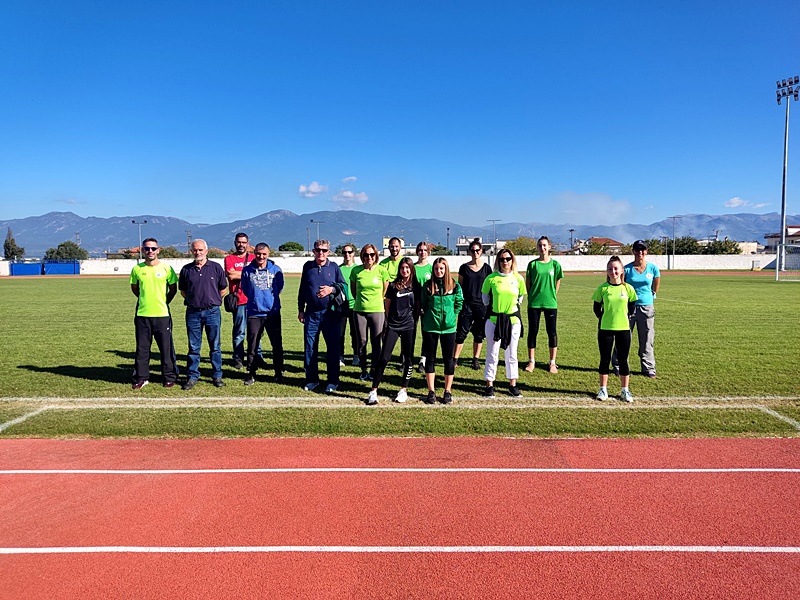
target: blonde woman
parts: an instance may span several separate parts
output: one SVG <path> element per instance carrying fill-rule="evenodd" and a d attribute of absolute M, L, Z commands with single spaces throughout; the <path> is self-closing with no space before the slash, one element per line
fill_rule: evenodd
<path fill-rule="evenodd" d="M 378 250 L 373 244 L 367 244 L 362 247 L 360 254 L 362 265 L 353 267 L 350 276 L 350 283 L 358 334 L 358 354 L 361 371 L 360 380 L 369 381 L 373 380 L 374 369 L 380 357 L 385 318 L 384 309 L 384 300 L 389 281 L 388 271 L 378 265 Z M 368 364 L 366 355 L 367 335 L 368 330 L 372 345 L 370 372 L 367 368 Z"/>
<path fill-rule="evenodd" d="M 557 295 L 563 275 L 563 271 L 559 262 L 551 258 L 551 242 L 547 236 L 541 236 L 537 242 L 539 256 L 528 264 L 525 277 L 528 300 L 528 334 L 527 338 L 528 354 L 528 363 L 524 370 L 530 372 L 534 370 L 535 363 L 534 358 L 541 316 L 544 316 L 546 330 L 548 338 L 549 356 L 548 372 L 557 373 L 556 359 L 558 348 L 558 341 L 556 328 L 557 318 Z"/>
<path fill-rule="evenodd" d="M 522 330 L 522 322 L 520 309 L 525 293 L 525 281 L 517 271 L 516 258 L 511 250 L 504 248 L 497 253 L 494 272 L 485 279 L 481 289 L 484 306 L 489 308 L 488 317 L 485 324 L 485 335 L 487 344 L 484 377 L 486 381 L 484 397 L 494 397 L 495 393 L 494 383 L 498 367 L 500 348 L 504 349 L 506 376 L 509 380 L 509 395 L 516 397 L 522 396 L 516 384 L 519 376 L 517 350 Z"/>

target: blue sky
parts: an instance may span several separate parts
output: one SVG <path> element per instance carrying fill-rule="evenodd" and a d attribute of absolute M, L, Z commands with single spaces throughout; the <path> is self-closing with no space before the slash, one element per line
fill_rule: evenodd
<path fill-rule="evenodd" d="M 98 217 L 161 213 L 195 222 L 225 222 L 283 208 L 299 213 L 345 208 L 478 225 L 493 217 L 507 221 L 585 224 L 651 223 L 679 213 L 780 212 L 784 109 L 775 102 L 775 80 L 800 74 L 800 3 L 795 0 L 538 3 L 533 1 L 456 2 L 266 1 L 193 2 L 4 0 L 0 8 L 0 219 L 19 218 L 61 209 Z M 800 213 L 800 102 L 792 102 L 788 213 Z"/>

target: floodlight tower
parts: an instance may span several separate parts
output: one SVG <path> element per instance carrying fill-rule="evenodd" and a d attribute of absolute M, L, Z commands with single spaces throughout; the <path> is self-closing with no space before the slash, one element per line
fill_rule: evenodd
<path fill-rule="evenodd" d="M 789 114 L 790 100 L 793 98 L 796 102 L 800 95 L 800 76 L 794 76 L 776 82 L 776 86 L 777 102 L 779 106 L 782 102 L 782 99 L 786 99 L 785 121 L 784 152 L 782 186 L 781 221 L 780 239 L 781 251 L 776 253 L 776 280 L 780 271 L 785 269 L 786 220 L 786 197 L 788 156 Z"/>
<path fill-rule="evenodd" d="M 496 254 L 497 252 L 497 243 L 496 228 L 496 224 L 497 222 L 501 222 L 503 220 L 497 219 L 487 219 L 488 222 L 492 222 L 493 224 L 493 253 Z"/>
<path fill-rule="evenodd" d="M 319 240 L 320 238 L 320 227 L 319 229 L 320 224 L 324 224 L 324 222 L 315 220 L 314 219 L 310 219 L 310 223 L 318 225 L 317 226 L 317 235 L 316 239 Z"/>
<path fill-rule="evenodd" d="M 570 251 L 572 250 L 573 246 L 573 234 L 575 230 L 574 228 L 571 228 L 568 230 L 570 234 Z"/>
<path fill-rule="evenodd" d="M 673 219 L 673 225 L 672 248 L 672 265 L 667 268 L 674 269 L 675 265 L 676 243 L 676 220 L 682 218 L 682 216 L 672 216 L 667 218 Z"/>
<path fill-rule="evenodd" d="M 139 260 L 142 261 L 142 230 L 141 226 L 147 223 L 147 220 L 140 221 L 132 220 L 131 223 L 138 226 L 138 232 Z"/>

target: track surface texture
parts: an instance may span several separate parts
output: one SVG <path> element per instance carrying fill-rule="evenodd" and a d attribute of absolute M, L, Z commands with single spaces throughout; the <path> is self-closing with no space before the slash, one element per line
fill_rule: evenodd
<path fill-rule="evenodd" d="M 102 440 L 0 440 L 0 598 L 246 598 L 279 597 L 336 598 L 613 598 L 800 598 L 800 439 L 578 440 L 423 439 Z"/>

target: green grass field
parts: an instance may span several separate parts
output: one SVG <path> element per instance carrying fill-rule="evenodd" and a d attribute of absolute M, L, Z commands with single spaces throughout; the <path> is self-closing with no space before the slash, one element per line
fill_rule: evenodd
<path fill-rule="evenodd" d="M 310 435 L 500 435 L 523 436 L 796 435 L 800 400 L 796 378 L 800 361 L 793 343 L 800 335 L 800 286 L 755 273 L 716 275 L 664 272 L 656 309 L 658 379 L 652 380 L 634 374 L 630 384 L 637 403 L 623 407 L 616 399 L 603 406 L 593 400 L 597 385 L 596 321 L 591 308 L 591 293 L 603 280 L 603 274 L 566 274 L 559 297 L 559 374 L 551 375 L 541 368 L 547 355 L 545 331 L 540 332 L 537 370 L 520 376 L 523 401 L 506 396 L 502 364 L 498 376 L 498 397 L 489 402 L 480 398 L 482 372 L 459 366 L 454 387 L 454 407 L 428 407 L 417 400 L 425 391 L 422 375 L 415 375 L 409 391 L 413 400 L 403 407 L 389 402 L 399 384 L 399 370 L 390 365 L 382 391 L 382 403 L 376 410 L 362 405 L 368 389 L 352 366 L 344 369 L 340 393 L 328 396 L 302 391 L 302 327 L 295 318 L 298 277 L 289 276 L 283 297 L 283 324 L 288 376 L 286 385 L 268 383 L 270 373 L 261 373 L 254 387 L 243 386 L 244 373 L 229 368 L 231 317 L 224 313 L 222 342 L 227 386 L 218 390 L 209 384 L 207 357 L 202 364 L 203 380 L 190 392 L 162 389 L 154 345 L 151 385 L 137 392 L 130 389 L 134 344 L 133 313 L 135 301 L 125 278 L 3 278 L 0 282 L 0 373 L 0 425 L 45 405 L 54 408 L 0 431 L 1 436 L 197 436 Z M 172 306 L 179 363 L 185 367 L 186 334 L 179 297 Z M 615 398 L 619 391 L 618 379 L 611 377 L 609 392 Z M 789 420 L 782 420 L 765 410 L 776 411 Z M 634 357 L 631 371 L 638 372 L 638 360 Z M 523 342 L 519 361 L 526 360 Z"/>

